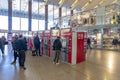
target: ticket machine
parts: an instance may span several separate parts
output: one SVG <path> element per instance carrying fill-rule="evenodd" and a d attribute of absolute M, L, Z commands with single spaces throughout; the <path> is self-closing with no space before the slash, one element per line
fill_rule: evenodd
<path fill-rule="evenodd" d="M 72 56 L 71 58 L 72 54 L 72 35 L 71 28 L 62 28 L 60 32 L 61 32 L 61 35 L 62 47 L 61 59 L 62 61 L 67 63 L 71 63 L 71 60 Z"/>
<path fill-rule="evenodd" d="M 76 64 L 79 63 L 83 61 L 85 61 L 85 54 L 86 56 L 85 52 L 86 54 L 87 44 L 87 32 L 83 31 L 79 31 L 81 30 L 76 27 L 74 28 L 65 28 L 61 29 L 61 33 L 62 45 L 63 49 L 62 47 L 61 59 L 64 63 L 65 62 L 72 64 Z"/>
<path fill-rule="evenodd" d="M 51 43 L 50 36 L 50 30 L 45 30 L 43 33 L 43 55 L 51 57 L 50 56 L 50 47 Z"/>

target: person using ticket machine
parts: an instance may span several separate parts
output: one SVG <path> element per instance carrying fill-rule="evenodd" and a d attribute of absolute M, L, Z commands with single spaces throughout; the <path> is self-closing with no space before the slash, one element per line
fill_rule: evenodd
<path fill-rule="evenodd" d="M 53 50 L 55 50 L 55 56 L 53 62 L 54 60 L 53 64 L 54 62 L 57 66 L 59 64 L 58 60 L 59 62 L 59 56 L 61 52 L 62 44 L 60 40 L 60 37 L 58 36 L 53 43 Z"/>

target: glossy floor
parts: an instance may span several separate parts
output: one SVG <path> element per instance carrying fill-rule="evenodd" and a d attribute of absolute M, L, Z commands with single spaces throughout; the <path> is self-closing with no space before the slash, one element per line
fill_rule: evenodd
<path fill-rule="evenodd" d="M 34 57 L 30 55 L 32 54 L 27 53 L 26 58 L 26 62 L 25 64 L 27 69 L 25 71 L 20 69 L 18 63 L 16 65 L 12 65 L 9 63 L 11 63 L 13 59 L 13 55 L 10 50 L 10 48 L 8 52 L 6 48 L 6 53 L 4 57 L 0 56 L 0 80 L 120 80 L 120 52 L 114 51 L 95 50 L 88 50 L 86 58 L 86 61 L 76 65 L 72 66 L 64 63 L 60 63 L 60 64 L 56 66 L 57 65 L 53 64 L 51 59 L 46 57 L 41 56 L 43 57 L 36 56 Z"/>

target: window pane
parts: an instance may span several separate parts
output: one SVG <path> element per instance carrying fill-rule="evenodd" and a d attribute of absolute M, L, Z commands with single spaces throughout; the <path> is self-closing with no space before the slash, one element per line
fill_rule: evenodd
<path fill-rule="evenodd" d="M 38 31 L 38 20 L 36 19 L 32 19 L 32 31 Z M 41 25 L 41 24 L 40 23 L 40 25 Z"/>
<path fill-rule="evenodd" d="M 18 17 L 12 17 L 12 30 L 20 30 L 20 18 Z"/>
<path fill-rule="evenodd" d="M 45 20 L 39 20 L 39 30 L 45 30 Z"/>
<path fill-rule="evenodd" d="M 8 30 L 8 16 L 4 16 L 0 15 L 0 29 Z"/>
<path fill-rule="evenodd" d="M 29 31 L 28 30 L 28 18 L 21 18 L 21 30 Z"/>

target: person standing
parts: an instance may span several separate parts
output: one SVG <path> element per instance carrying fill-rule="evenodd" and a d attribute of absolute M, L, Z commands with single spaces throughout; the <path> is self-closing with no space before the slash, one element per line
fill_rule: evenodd
<path fill-rule="evenodd" d="M 59 57 L 61 52 L 62 44 L 60 40 L 60 37 L 57 37 L 53 43 L 53 47 L 55 51 L 55 56 L 53 62 L 54 60 L 54 63 L 58 65 L 59 64 L 58 60 L 59 62 Z"/>
<path fill-rule="evenodd" d="M 37 34 L 33 41 L 34 43 L 35 50 L 36 54 L 36 56 L 38 56 L 38 52 L 40 57 L 41 56 L 40 51 L 40 40 Z"/>
<path fill-rule="evenodd" d="M 3 35 L 1 39 L 0 37 L 0 47 L 2 54 L 3 57 L 4 55 L 4 49 L 6 42 L 6 40 L 4 36 Z"/>
<path fill-rule="evenodd" d="M 13 37 L 12 45 L 14 53 L 14 61 L 10 64 L 16 64 L 16 61 L 18 56 L 17 47 L 16 48 L 17 44 L 18 36 L 16 34 L 15 37 Z"/>
<path fill-rule="evenodd" d="M 112 42 L 112 44 L 113 44 L 115 49 L 117 49 L 118 41 L 117 37 L 116 39 L 115 37 Z"/>
<path fill-rule="evenodd" d="M 91 46 L 91 41 L 89 37 L 87 40 L 87 42 L 88 48 L 92 49 Z"/>
<path fill-rule="evenodd" d="M 24 65 L 26 56 L 25 53 L 25 52 L 27 49 L 27 44 L 23 37 L 21 36 L 23 35 L 20 35 L 17 42 L 17 47 L 16 45 L 17 49 L 17 50 L 19 54 L 19 66 L 23 69 L 25 70 L 26 69 Z"/>

